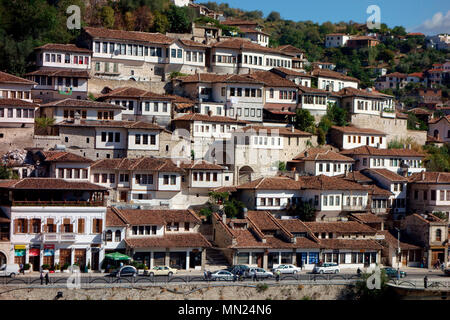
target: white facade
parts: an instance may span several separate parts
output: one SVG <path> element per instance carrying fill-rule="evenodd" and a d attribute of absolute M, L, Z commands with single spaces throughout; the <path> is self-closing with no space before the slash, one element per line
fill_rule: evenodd
<path fill-rule="evenodd" d="M 335 48 L 342 47 L 346 46 L 347 41 L 351 38 L 349 35 L 343 34 L 329 34 L 327 35 L 326 36 L 325 47 L 328 48 Z"/>

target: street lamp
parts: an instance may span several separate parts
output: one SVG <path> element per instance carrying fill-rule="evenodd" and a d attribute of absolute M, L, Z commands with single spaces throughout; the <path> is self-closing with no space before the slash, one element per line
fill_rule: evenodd
<path fill-rule="evenodd" d="M 401 257 L 400 242 L 400 229 L 398 228 L 394 228 L 396 229 L 398 234 L 397 237 L 397 243 L 398 247 L 397 254 L 397 266 L 398 264 L 397 273 L 397 279 L 399 282 L 400 278 L 400 261 Z"/>

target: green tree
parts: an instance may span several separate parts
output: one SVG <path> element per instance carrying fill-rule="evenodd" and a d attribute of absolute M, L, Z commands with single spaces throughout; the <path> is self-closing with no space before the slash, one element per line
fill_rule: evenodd
<path fill-rule="evenodd" d="M 106 28 L 112 28 L 114 27 L 115 19 L 115 14 L 114 9 L 109 6 L 103 6 L 101 9 L 100 13 L 101 23 L 102 21 L 102 26 Z"/>
<path fill-rule="evenodd" d="M 332 121 L 334 125 L 341 126 L 345 126 L 348 124 L 347 121 L 347 110 L 343 108 L 339 107 L 334 103 L 330 103 L 328 104 L 327 113 L 327 117 Z"/>
<path fill-rule="evenodd" d="M 278 161 L 277 167 L 278 165 L 278 170 L 283 172 L 287 170 L 286 167 L 286 163 L 281 161 Z"/>
<path fill-rule="evenodd" d="M 167 16 L 158 11 L 154 12 L 154 31 L 157 32 L 161 33 L 165 33 L 169 30 L 170 26 L 169 20 L 168 20 Z"/>
<path fill-rule="evenodd" d="M 295 128 L 304 131 L 313 133 L 314 132 L 314 128 L 315 120 L 308 110 L 304 109 L 297 109 L 296 112 L 295 120 L 294 124 Z"/>
<path fill-rule="evenodd" d="M 5 166 L 0 166 L 0 179 L 4 180 L 5 179 L 11 179 L 13 178 L 13 174 L 11 169 L 10 169 Z"/>
<path fill-rule="evenodd" d="M 306 222 L 311 221 L 315 221 L 316 217 L 316 209 L 308 202 L 303 201 L 301 202 L 295 206 L 295 208 L 293 212 L 294 215 L 299 217 L 300 219 L 301 220 Z"/>
<path fill-rule="evenodd" d="M 170 32 L 177 33 L 186 33 L 190 32 L 191 28 L 191 24 L 192 20 L 189 19 L 188 11 L 188 7 L 179 7 L 172 5 L 167 13 L 167 17 L 170 27 Z"/>
<path fill-rule="evenodd" d="M 276 21 L 277 21 L 281 20 L 281 16 L 279 12 L 273 11 L 267 16 L 266 20 L 271 22 Z"/>

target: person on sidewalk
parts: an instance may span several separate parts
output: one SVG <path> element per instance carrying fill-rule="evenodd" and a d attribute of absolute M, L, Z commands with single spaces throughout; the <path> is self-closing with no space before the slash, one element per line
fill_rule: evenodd
<path fill-rule="evenodd" d="M 40 277 L 41 285 L 43 285 L 44 277 L 43 270 L 41 269 L 40 273 Z"/>
<path fill-rule="evenodd" d="M 45 277 L 45 281 L 47 286 L 49 283 L 49 272 L 46 272 Z"/>

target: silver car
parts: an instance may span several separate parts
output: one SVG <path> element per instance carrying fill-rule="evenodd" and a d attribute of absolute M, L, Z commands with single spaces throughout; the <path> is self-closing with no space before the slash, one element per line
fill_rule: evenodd
<path fill-rule="evenodd" d="M 301 270 L 302 269 L 291 264 L 282 264 L 277 267 L 273 269 L 273 273 L 275 273 L 279 270 L 281 274 L 296 274 L 300 272 Z"/>
<path fill-rule="evenodd" d="M 256 277 L 259 278 L 269 278 L 273 277 L 273 273 L 262 268 L 250 268 L 249 273 L 249 274 L 252 278 L 253 276 L 256 272 Z"/>
<path fill-rule="evenodd" d="M 224 270 L 220 270 L 213 272 L 211 275 L 211 280 L 217 281 L 220 280 L 227 281 L 231 281 L 235 279 L 235 275 L 228 271 Z"/>

